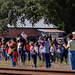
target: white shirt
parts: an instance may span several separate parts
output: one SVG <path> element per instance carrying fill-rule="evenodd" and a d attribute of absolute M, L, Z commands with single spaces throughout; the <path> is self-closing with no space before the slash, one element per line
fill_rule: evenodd
<path fill-rule="evenodd" d="M 54 47 L 51 46 L 50 48 L 50 52 L 53 52 L 54 51 Z"/>
<path fill-rule="evenodd" d="M 34 49 L 38 54 L 38 47 L 34 47 Z"/>
<path fill-rule="evenodd" d="M 75 40 L 71 40 L 69 41 L 68 42 L 67 48 L 68 47 L 69 47 L 69 51 L 75 51 Z"/>
<path fill-rule="evenodd" d="M 18 43 L 17 49 L 19 50 L 17 51 L 21 51 L 22 46 L 21 48 L 21 43 L 22 42 Z"/>
<path fill-rule="evenodd" d="M 45 52 L 45 51 L 43 46 L 40 46 L 39 51 L 41 53 Z"/>
<path fill-rule="evenodd" d="M 42 53 L 45 53 L 45 48 L 43 48 L 42 51 Z"/>
<path fill-rule="evenodd" d="M 60 53 L 61 53 L 61 51 L 58 47 L 57 52 Z"/>

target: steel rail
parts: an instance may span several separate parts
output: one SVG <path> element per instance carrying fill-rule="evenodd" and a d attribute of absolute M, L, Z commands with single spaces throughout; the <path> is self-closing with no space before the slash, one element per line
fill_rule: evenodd
<path fill-rule="evenodd" d="M 13 67 L 0 67 L 0 75 L 14 75 L 12 74 L 17 75 L 75 75 L 75 71 L 69 70 L 54 70 L 53 68 L 53 70 L 49 68 L 50 69 L 46 69 L 32 68 L 21 68 L 15 67 L 17 68 Z"/>

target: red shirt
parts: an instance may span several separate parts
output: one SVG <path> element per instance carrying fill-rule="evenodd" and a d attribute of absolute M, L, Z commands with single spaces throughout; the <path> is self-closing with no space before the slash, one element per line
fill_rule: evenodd
<path fill-rule="evenodd" d="M 6 47 L 6 54 L 8 54 L 8 49 L 10 49 Z"/>
<path fill-rule="evenodd" d="M 30 51 L 30 45 L 27 44 L 26 47 L 27 50 Z"/>
<path fill-rule="evenodd" d="M 18 56 L 17 52 L 14 52 L 13 55 L 13 62 L 17 62 Z"/>

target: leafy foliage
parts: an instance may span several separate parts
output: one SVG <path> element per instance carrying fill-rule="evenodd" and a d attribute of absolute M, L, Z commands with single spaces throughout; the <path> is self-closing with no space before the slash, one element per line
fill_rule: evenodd
<path fill-rule="evenodd" d="M 29 20 L 32 24 L 33 26 L 34 24 L 35 23 L 39 21 L 39 20 L 43 18 L 46 24 L 47 23 L 52 23 L 56 25 L 57 26 L 63 22 L 65 23 L 65 31 L 67 27 L 68 30 L 66 30 L 70 32 L 75 29 L 75 20 L 74 22 L 75 18 L 75 0 L 0 0 L 0 30 L 3 31 L 4 29 L 7 30 L 7 24 L 9 23 L 10 25 L 14 25 L 16 28 L 16 24 L 18 20 L 18 18 L 21 18 L 21 23 L 25 24 L 24 23 L 25 19 Z"/>

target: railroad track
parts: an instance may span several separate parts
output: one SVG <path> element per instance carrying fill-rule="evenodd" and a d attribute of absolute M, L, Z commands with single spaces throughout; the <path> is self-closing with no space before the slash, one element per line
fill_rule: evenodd
<path fill-rule="evenodd" d="M 28 68 L 18 68 L 4 67 L 0 67 L 0 75 L 75 75 L 75 71 L 67 70 L 68 71 L 62 70 L 56 70 L 46 69 L 42 69 Z"/>

